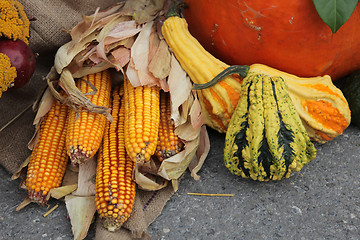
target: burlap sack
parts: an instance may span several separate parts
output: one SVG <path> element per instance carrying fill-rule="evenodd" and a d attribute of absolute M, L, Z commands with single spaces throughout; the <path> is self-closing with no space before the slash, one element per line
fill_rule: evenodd
<path fill-rule="evenodd" d="M 30 140 L 34 132 L 33 121 L 35 114 L 29 107 L 35 100 L 40 91 L 45 85 L 43 78 L 49 71 L 53 64 L 55 53 L 59 47 L 70 40 L 69 36 L 65 31 L 70 29 L 81 20 L 82 14 L 88 15 L 94 12 L 97 7 L 104 9 L 119 1 L 117 0 L 55 0 L 19 0 L 23 5 L 31 21 L 31 29 L 30 46 L 37 55 L 38 53 L 36 71 L 29 84 L 20 89 L 5 92 L 0 100 L 0 128 L 10 121 L 16 115 L 25 110 L 23 115 L 0 132 L 0 164 L 11 173 L 15 173 L 21 164 L 31 153 L 27 146 L 28 141 Z M 165 204 L 174 192 L 171 186 L 166 187 L 166 188 L 156 192 L 138 191 L 135 202 L 133 213 L 130 219 L 125 223 L 124 227 L 121 231 L 114 233 L 110 233 L 103 229 L 101 224 L 97 224 L 96 235 L 96 239 L 131 239 L 135 238 L 146 239 L 151 238 L 147 233 L 147 228 L 156 218 L 161 212 Z"/>

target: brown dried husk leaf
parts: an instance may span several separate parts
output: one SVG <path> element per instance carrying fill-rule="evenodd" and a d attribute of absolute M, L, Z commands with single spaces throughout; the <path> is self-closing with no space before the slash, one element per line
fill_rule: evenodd
<path fill-rule="evenodd" d="M 80 240 L 84 239 L 87 235 L 90 226 L 93 220 L 96 210 L 95 196 L 81 196 L 67 195 L 65 198 L 66 207 L 68 212 L 72 228 L 72 231 L 74 236 L 74 240 Z"/>
<path fill-rule="evenodd" d="M 97 158 L 93 157 L 83 163 L 79 164 L 78 181 L 77 185 L 78 185 L 77 189 L 73 194 L 73 195 L 82 196 L 94 196 L 95 194 L 95 186 L 96 166 L 96 159 Z"/>
<path fill-rule="evenodd" d="M 187 117 L 189 110 L 188 106 L 192 104 L 193 98 L 194 97 L 190 96 L 192 88 L 192 84 L 190 79 L 182 68 L 180 64 L 175 57 L 174 54 L 171 54 L 170 64 L 171 68 L 169 73 L 168 80 L 169 89 L 171 101 L 171 117 L 173 120 L 176 127 L 186 122 L 187 121 Z M 180 105 L 182 110 L 180 113 Z"/>
<path fill-rule="evenodd" d="M 159 79 L 163 79 L 167 77 L 170 73 L 171 66 L 170 64 L 171 56 L 168 47 L 167 43 L 163 40 L 161 40 L 156 52 L 155 51 L 155 55 L 152 60 L 149 64 L 149 70 L 153 75 L 154 76 Z"/>
<path fill-rule="evenodd" d="M 78 186 L 77 184 L 73 184 L 71 185 L 64 185 L 60 187 L 54 188 L 50 190 L 46 198 L 48 201 L 51 198 L 60 199 L 70 194 L 76 190 Z"/>
<path fill-rule="evenodd" d="M 46 88 L 46 89 L 39 102 L 35 118 L 34 117 L 33 125 L 38 125 L 43 116 L 47 115 L 46 114 L 50 109 L 54 101 L 54 98 L 49 88 Z"/>
<path fill-rule="evenodd" d="M 196 180 L 200 180 L 200 176 L 196 174 L 201 168 L 206 159 L 207 156 L 210 150 L 210 142 L 208 134 L 205 126 L 202 126 L 202 128 L 200 134 L 200 139 L 198 148 L 196 153 L 196 157 L 194 157 L 192 161 L 189 165 L 189 169 L 191 173 L 191 176 Z"/>
<path fill-rule="evenodd" d="M 126 3 L 124 9 L 132 9 L 130 10 L 134 12 L 134 17 L 136 21 L 140 24 L 148 22 L 153 20 L 160 14 L 159 10 L 163 9 L 166 0 L 138 0 L 136 1 L 126 1 Z"/>
<path fill-rule="evenodd" d="M 157 168 L 147 168 L 143 165 L 150 164 L 151 160 L 149 162 L 145 163 L 137 164 L 134 169 L 134 179 L 137 184 L 138 188 L 143 190 L 152 191 L 160 190 L 168 185 L 168 181 L 156 174 L 156 172 Z"/>
<path fill-rule="evenodd" d="M 20 165 L 18 170 L 12 175 L 11 179 L 13 180 L 18 179 L 25 171 L 26 173 L 26 169 L 30 161 L 30 156 L 26 158 L 24 162 Z"/>
<path fill-rule="evenodd" d="M 104 11 L 99 11 L 99 8 L 92 16 L 83 16 L 83 21 L 73 28 L 70 32 L 72 40 L 59 48 L 56 54 L 55 59 L 54 66 L 49 73 L 46 78 L 49 87 L 55 98 L 70 106 L 76 110 L 85 109 L 89 111 L 105 115 L 110 120 L 112 120 L 109 109 L 102 106 L 97 106 L 89 101 L 80 90 L 76 87 L 74 78 L 79 78 L 85 75 L 102 71 L 115 66 L 120 67 L 106 57 L 101 61 L 96 63 L 92 62 L 90 58 L 83 58 L 84 55 L 91 56 L 88 52 L 92 52 L 94 48 L 98 47 L 99 51 L 98 56 L 104 56 L 107 46 L 102 45 L 98 46 L 97 44 L 102 41 L 107 35 L 106 33 L 111 34 L 112 27 L 117 23 L 129 20 L 129 12 L 122 11 L 123 3 L 115 5 Z M 65 98 L 60 96 L 58 89 L 59 86 L 64 89 L 68 96 Z M 128 36 L 126 35 L 118 41 L 134 36 L 137 32 L 134 32 Z M 100 41 L 96 44 L 93 43 L 97 41 Z"/>

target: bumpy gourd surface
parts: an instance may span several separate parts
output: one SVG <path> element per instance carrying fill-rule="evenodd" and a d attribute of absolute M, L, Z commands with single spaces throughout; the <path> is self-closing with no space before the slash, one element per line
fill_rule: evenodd
<path fill-rule="evenodd" d="M 265 181 L 270 180 L 278 180 L 284 177 L 289 177 L 291 172 L 298 171 L 316 156 L 316 149 L 311 141 L 289 96 L 285 82 L 281 77 L 270 77 L 266 75 L 250 72 L 243 82 L 241 98 L 237 107 L 231 119 L 226 136 L 224 152 L 224 156 L 225 166 L 232 172 L 237 175 L 255 180 Z"/>

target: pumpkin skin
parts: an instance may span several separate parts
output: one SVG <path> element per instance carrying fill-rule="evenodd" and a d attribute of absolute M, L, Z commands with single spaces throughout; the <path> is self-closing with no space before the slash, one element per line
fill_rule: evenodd
<path fill-rule="evenodd" d="M 184 12 L 191 33 L 204 47 L 208 51 L 218 58 L 231 65 L 248 65 L 259 63 L 302 77 L 308 77 L 330 75 L 333 81 L 337 80 L 360 68 L 360 54 L 356 54 L 360 51 L 360 32 L 357 28 L 360 24 L 360 6 L 357 7 L 349 19 L 334 35 L 317 13 L 312 0 L 273 0 L 267 1 L 259 0 L 245 1 L 227 0 L 225 5 L 224 1 L 212 0 L 184 0 L 189 6 Z"/>

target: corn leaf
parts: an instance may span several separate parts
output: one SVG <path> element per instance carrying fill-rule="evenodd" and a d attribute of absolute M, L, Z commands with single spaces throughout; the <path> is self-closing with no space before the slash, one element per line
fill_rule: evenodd
<path fill-rule="evenodd" d="M 73 240 L 80 240 L 84 239 L 87 235 L 87 233 L 91 224 L 96 211 L 95 196 L 80 197 L 78 196 L 69 195 L 65 197 L 66 208 L 68 212 L 72 228 L 72 231 L 74 236 Z"/>
<path fill-rule="evenodd" d="M 189 169 L 191 173 L 191 175 L 195 180 L 199 180 L 201 178 L 200 177 L 197 173 L 201 168 L 206 159 L 207 156 L 210 150 L 210 140 L 205 125 L 203 125 L 201 129 L 199 145 L 196 152 L 196 156 L 194 157 L 192 161 L 189 165 Z"/>

